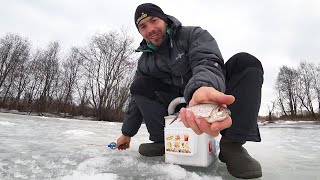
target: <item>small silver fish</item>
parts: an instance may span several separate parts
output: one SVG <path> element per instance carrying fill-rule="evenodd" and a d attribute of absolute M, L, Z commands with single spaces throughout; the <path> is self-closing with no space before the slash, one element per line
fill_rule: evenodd
<path fill-rule="evenodd" d="M 221 121 L 225 119 L 229 116 L 231 115 L 231 111 L 227 108 L 223 106 L 215 104 L 199 104 L 194 106 L 188 107 L 185 109 L 191 110 L 194 114 L 196 116 L 200 116 L 207 120 L 210 123 L 212 123 L 216 121 Z M 176 119 L 178 119 L 179 114 L 177 114 L 176 117 L 169 125 L 173 123 Z"/>

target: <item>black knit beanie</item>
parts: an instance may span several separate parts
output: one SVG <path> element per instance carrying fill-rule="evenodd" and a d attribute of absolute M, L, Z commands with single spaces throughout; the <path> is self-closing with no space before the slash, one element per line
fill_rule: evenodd
<path fill-rule="evenodd" d="M 135 16 L 134 18 L 136 27 L 138 28 L 138 25 L 141 20 L 147 17 L 152 16 L 158 17 L 166 22 L 167 22 L 167 15 L 165 14 L 164 13 L 161 8 L 154 4 L 150 3 L 145 3 L 138 6 L 135 12 Z"/>

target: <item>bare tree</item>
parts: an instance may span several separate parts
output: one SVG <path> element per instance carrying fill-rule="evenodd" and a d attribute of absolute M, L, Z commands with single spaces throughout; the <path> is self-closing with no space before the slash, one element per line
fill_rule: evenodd
<path fill-rule="evenodd" d="M 114 109 L 114 115 L 116 120 L 121 121 L 123 120 L 125 114 L 123 113 L 126 109 L 128 105 L 128 100 L 130 96 L 130 92 L 128 87 L 130 87 L 130 85 L 133 79 L 133 75 L 132 73 L 131 78 L 127 78 L 125 81 L 120 84 L 120 83 L 116 86 L 113 89 L 113 94 L 118 98 L 116 99 L 111 99 L 112 102 L 107 103 L 110 105 L 114 105 L 109 109 Z M 131 74 L 130 72 L 129 74 Z"/>
<path fill-rule="evenodd" d="M 31 86 L 29 89 L 29 95 L 31 99 L 35 100 L 36 109 L 38 113 L 46 112 L 47 110 L 48 103 L 52 102 L 53 94 L 55 89 L 53 88 L 58 78 L 57 77 L 59 73 L 59 62 L 58 57 L 59 45 L 57 42 L 49 43 L 47 50 L 38 50 L 33 59 L 31 63 L 32 67 L 32 74 L 33 74 Z"/>
<path fill-rule="evenodd" d="M 24 66 L 24 65 L 27 61 L 29 57 L 30 48 L 30 44 L 28 40 L 19 36 L 20 35 L 11 34 L 7 34 L 4 38 L 0 39 L 0 98 L 2 95 L 2 102 L 5 103 L 6 97 L 10 94 L 11 94 L 11 98 L 15 92 L 11 88 L 15 85 L 12 83 L 15 83 L 17 78 L 18 78 L 20 71 L 19 73 L 20 68 Z"/>
<path fill-rule="evenodd" d="M 300 92 L 298 95 L 298 97 L 303 107 L 308 111 L 309 115 L 310 113 L 315 120 L 316 118 L 313 106 L 313 101 L 316 97 L 315 96 L 315 91 L 312 87 L 312 86 L 314 83 L 314 76 L 313 74 L 315 66 L 311 63 L 301 62 L 298 69 L 299 73 L 299 84 Z"/>
<path fill-rule="evenodd" d="M 62 88 L 61 94 L 59 100 L 60 102 L 62 99 L 62 105 L 60 109 L 60 112 L 66 111 L 66 107 L 71 105 L 74 103 L 73 98 L 76 89 L 77 82 L 80 77 L 79 76 L 80 68 L 83 61 L 82 55 L 81 57 L 77 48 L 73 47 L 70 52 L 66 60 L 62 65 L 62 76 L 61 78 Z"/>
<path fill-rule="evenodd" d="M 268 120 L 271 121 L 273 120 L 272 115 L 276 105 L 276 101 L 271 101 L 271 105 L 267 105 L 268 107 Z"/>
<path fill-rule="evenodd" d="M 29 82 L 28 73 L 28 63 L 19 63 L 19 64 L 13 72 L 12 70 L 12 74 L 9 75 L 5 84 L 8 84 L 8 89 L 7 87 L 8 92 L 10 89 L 10 95 L 11 103 L 9 107 L 10 108 L 21 110 L 20 105 L 22 105 L 21 102 L 21 97 L 22 97 L 26 87 Z M 5 100 L 5 96 L 4 99 L 2 100 Z"/>
<path fill-rule="evenodd" d="M 284 102 L 284 93 L 282 93 L 281 89 L 281 85 L 279 84 L 282 84 L 278 81 L 276 81 L 275 89 L 277 92 L 277 96 L 278 104 L 281 110 L 283 115 L 286 116 L 288 116 L 288 114 L 287 114 L 285 106 L 283 100 Z"/>
<path fill-rule="evenodd" d="M 38 50 L 32 55 L 32 57 L 29 63 L 28 64 L 28 72 L 29 82 L 26 88 L 25 89 L 25 94 L 24 98 L 25 104 L 27 108 L 30 112 L 33 111 L 33 105 L 34 101 L 40 97 L 40 91 L 44 77 L 42 70 L 42 65 L 40 60 L 42 55 L 42 51 Z"/>
<path fill-rule="evenodd" d="M 320 64 L 318 64 L 315 68 L 313 73 L 314 81 L 313 85 L 315 90 L 316 95 L 318 103 L 318 112 L 320 115 Z"/>
<path fill-rule="evenodd" d="M 111 110 L 116 109 L 113 103 L 117 99 L 119 95 L 117 91 L 121 89 L 120 87 L 116 88 L 118 86 L 125 85 L 126 79 L 129 78 L 128 74 L 129 70 L 131 73 L 133 64 L 131 61 L 131 55 L 133 54 L 133 50 L 132 46 L 133 40 L 132 38 L 128 36 L 126 32 L 122 32 L 122 34 L 115 32 L 111 32 L 106 34 L 98 34 L 93 37 L 89 46 L 81 51 L 81 55 L 85 60 L 83 66 L 86 72 L 86 77 L 88 80 L 89 88 L 90 90 L 91 102 L 96 112 L 96 117 L 101 120 L 103 114 L 109 114 Z"/>
<path fill-rule="evenodd" d="M 296 70 L 292 68 L 290 68 L 286 66 L 282 66 L 278 75 L 276 85 L 276 89 L 278 93 L 278 95 L 280 106 L 283 111 L 284 115 L 288 114 L 286 113 L 287 109 L 289 109 L 290 115 L 294 117 L 297 113 L 297 84 L 298 74 Z"/>
<path fill-rule="evenodd" d="M 89 95 L 89 82 L 84 79 L 81 80 L 83 81 L 79 81 L 76 85 L 77 94 L 78 100 L 78 112 L 76 112 L 80 115 L 90 115 L 92 116 L 91 112 L 88 112 L 88 107 L 90 107 L 90 99 L 91 99 Z"/>

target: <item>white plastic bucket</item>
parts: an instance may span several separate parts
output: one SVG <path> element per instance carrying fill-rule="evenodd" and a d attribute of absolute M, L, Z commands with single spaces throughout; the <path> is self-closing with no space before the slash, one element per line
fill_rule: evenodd
<path fill-rule="evenodd" d="M 204 133 L 200 135 L 195 134 L 192 129 L 186 128 L 179 118 L 170 124 L 176 116 L 170 115 L 165 117 L 165 162 L 170 163 L 184 165 L 205 167 L 209 166 L 217 157 L 218 154 L 216 144 L 215 139 L 207 134 Z"/>

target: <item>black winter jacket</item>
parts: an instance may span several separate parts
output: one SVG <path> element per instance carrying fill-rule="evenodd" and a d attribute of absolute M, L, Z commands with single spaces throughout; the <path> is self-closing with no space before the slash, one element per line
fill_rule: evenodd
<path fill-rule="evenodd" d="M 147 45 L 145 39 L 141 42 L 140 47 L 136 50 L 143 52 L 139 59 L 135 78 L 139 76 L 149 76 L 160 80 L 164 83 L 178 87 L 182 90 L 185 98 L 188 103 L 190 101 L 195 90 L 202 86 L 213 87 L 219 91 L 224 92 L 225 90 L 225 68 L 223 59 L 217 44 L 215 40 L 208 31 L 204 30 L 200 27 L 182 26 L 180 22 L 175 18 L 168 15 L 168 23 L 170 27 L 170 34 L 158 48 L 156 51 L 152 52 L 147 49 Z M 136 134 L 142 122 L 143 118 L 135 102 L 131 99 L 129 106 L 129 110 L 123 124 L 122 131 L 124 135 L 132 137 Z"/>

